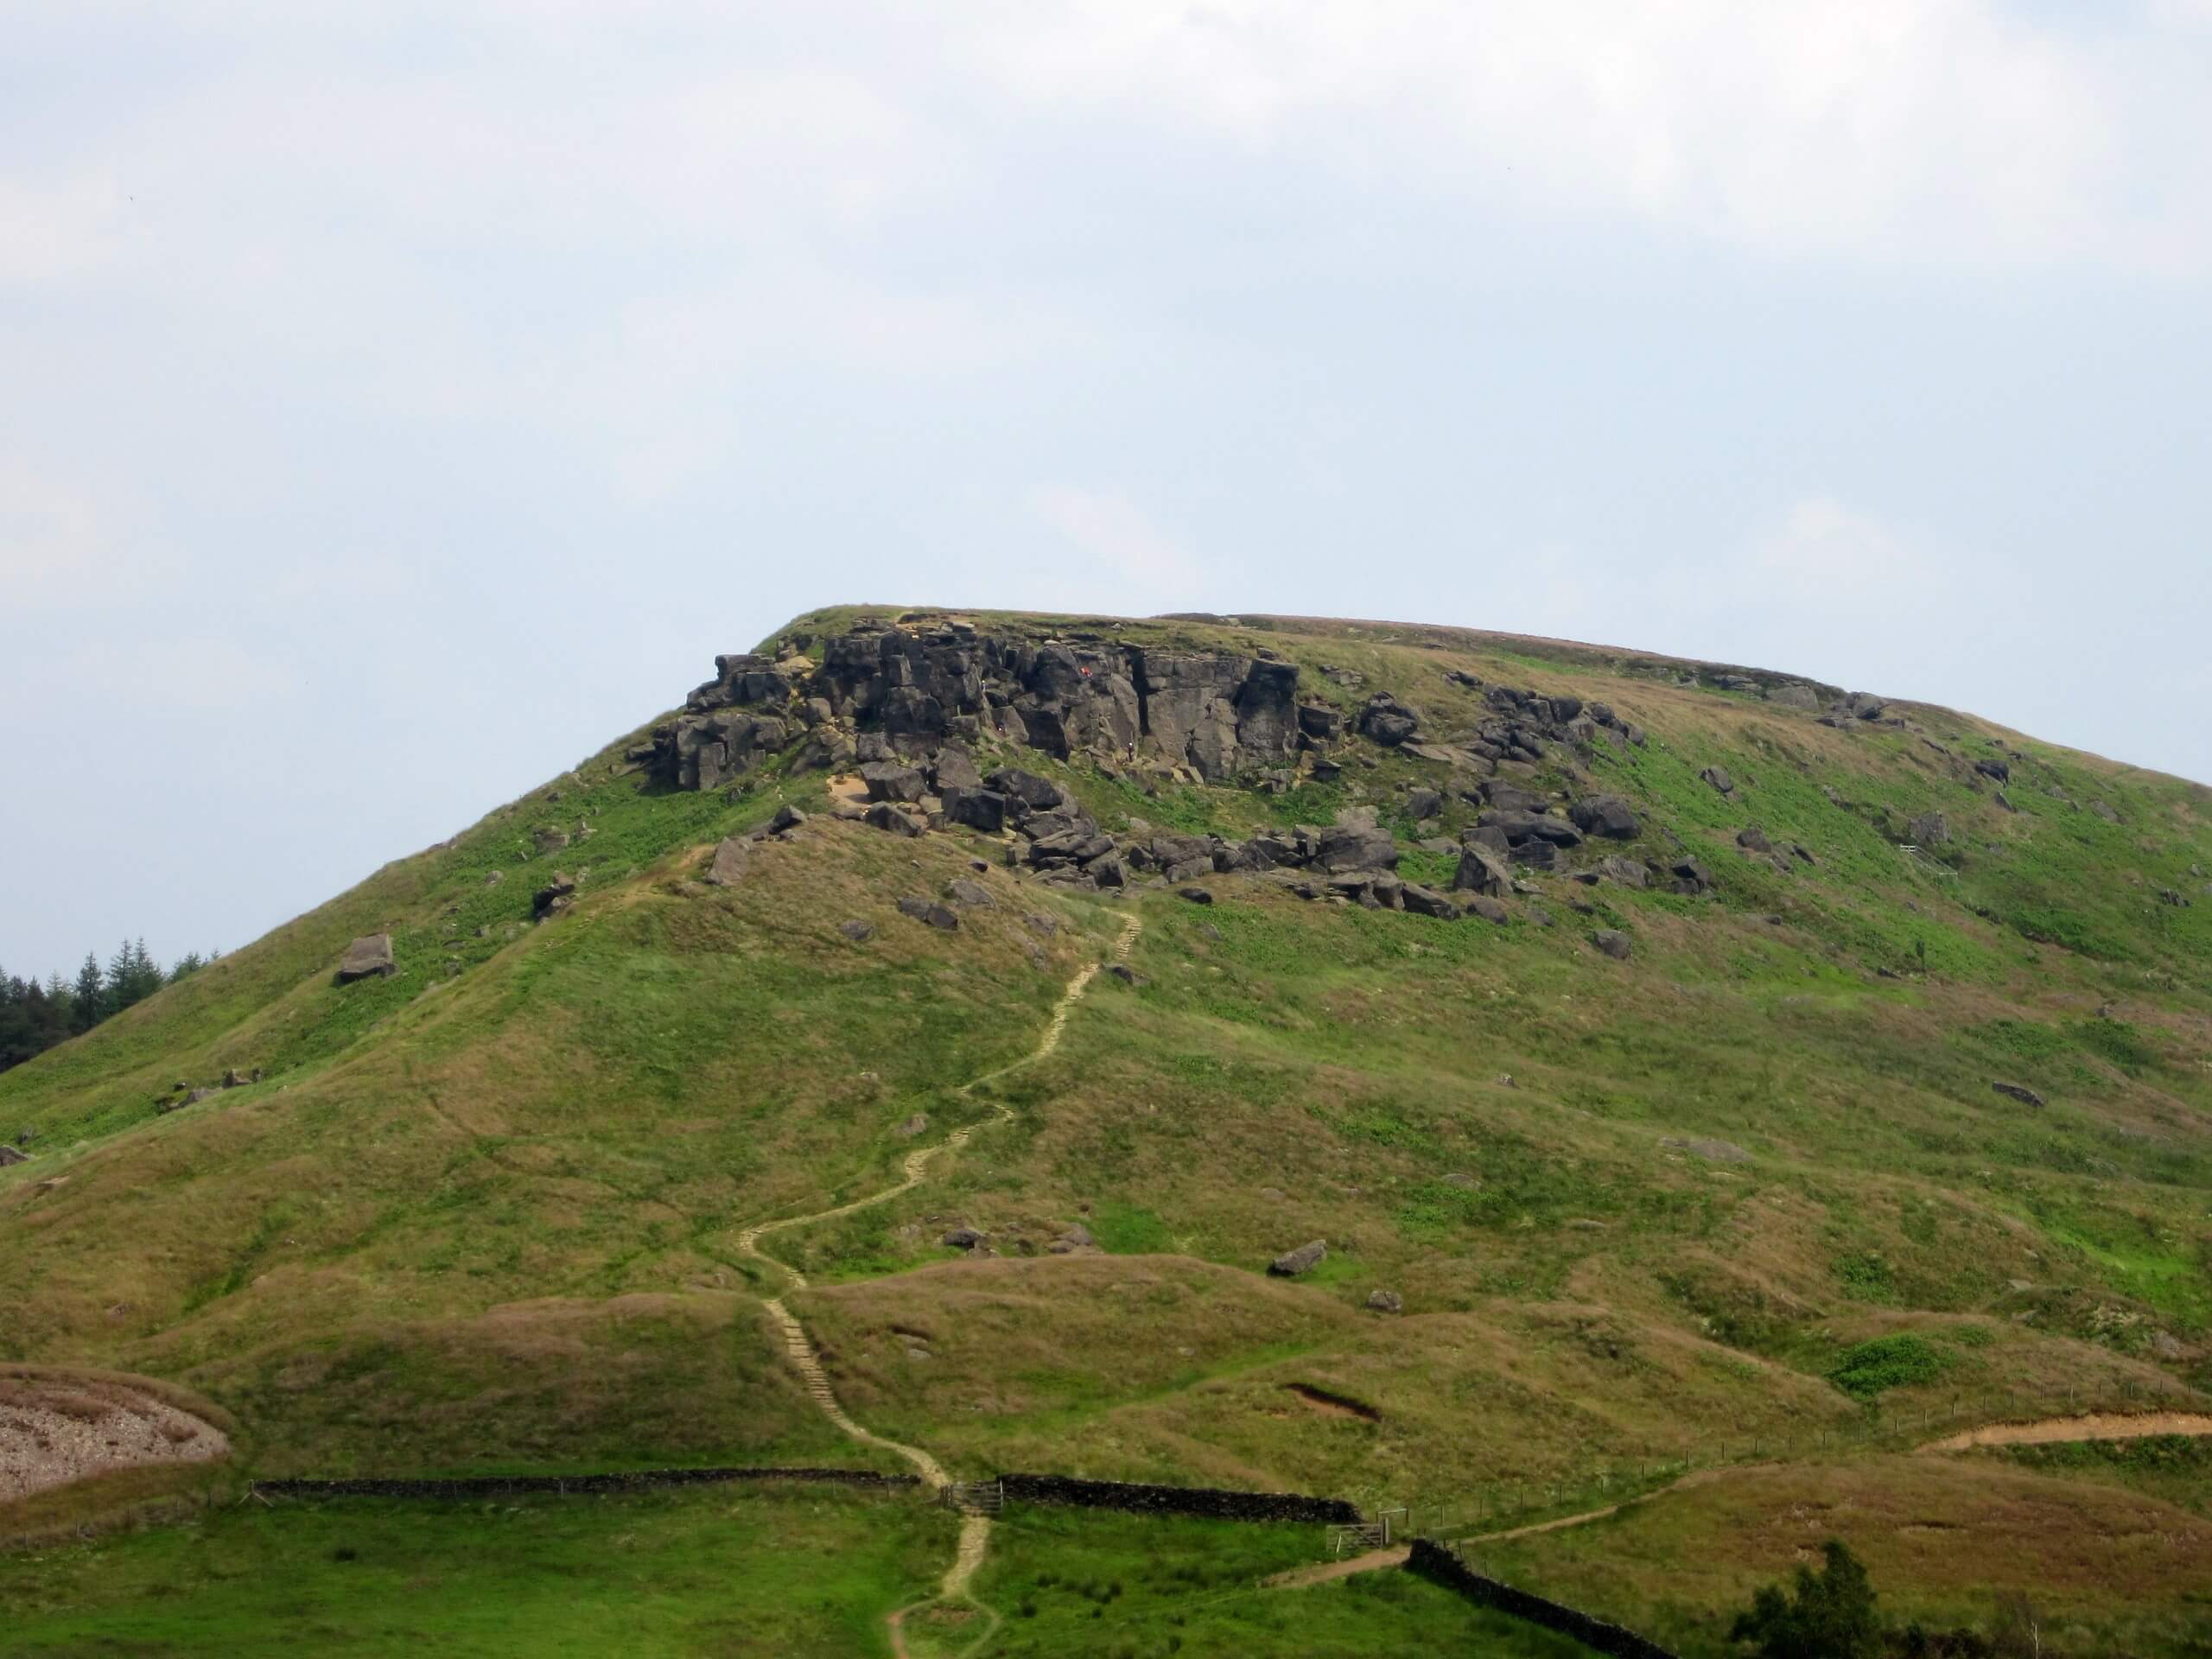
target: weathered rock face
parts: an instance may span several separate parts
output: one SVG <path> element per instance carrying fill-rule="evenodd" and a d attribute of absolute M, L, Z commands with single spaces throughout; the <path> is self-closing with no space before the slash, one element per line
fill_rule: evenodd
<path fill-rule="evenodd" d="M 1575 802 L 1570 810 L 1571 821 L 1586 835 L 1623 840 L 1633 839 L 1641 832 L 1638 822 L 1628 803 L 1618 796 L 1599 796 Z"/>
<path fill-rule="evenodd" d="M 397 971 L 391 936 L 386 932 L 356 938 L 348 945 L 338 967 L 336 978 L 342 983 L 372 976 L 390 977 Z"/>
<path fill-rule="evenodd" d="M 802 655 L 718 657 L 716 677 L 692 692 L 683 716 L 656 732 L 651 758 L 663 780 L 680 789 L 715 789 L 803 733 L 802 765 L 834 766 L 855 752 L 861 761 L 918 763 L 987 731 L 1063 759 L 1081 751 L 1127 762 L 1145 755 L 1213 781 L 1288 761 L 1323 721 L 1299 706 L 1296 664 L 1228 653 L 1158 652 L 1116 643 L 1070 644 L 984 635 L 959 621 L 922 631 L 866 620 L 847 634 L 823 641 L 820 665 Z M 973 787 L 977 781 L 957 764 L 937 787 Z"/>
<path fill-rule="evenodd" d="M 1914 843 L 1924 847 L 1942 846 L 1949 842 L 1951 834 L 1947 816 L 1940 810 L 1930 810 L 1915 817 L 1908 824 L 1908 836 Z"/>

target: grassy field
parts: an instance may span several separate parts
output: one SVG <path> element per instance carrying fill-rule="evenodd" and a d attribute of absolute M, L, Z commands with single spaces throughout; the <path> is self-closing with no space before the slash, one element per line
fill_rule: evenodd
<path fill-rule="evenodd" d="M 909 1494 L 877 1497 L 828 1489 L 696 1488 L 607 1498 L 522 1497 L 483 1503 L 394 1503 L 362 1499 L 224 1509 L 195 1523 L 0 1558 L 0 1602 L 10 1612 L 1 1645 L 10 1656 L 384 1654 L 413 1649 L 461 1656 L 816 1656 L 830 1659 L 889 1652 L 883 1617 L 926 1591 L 951 1546 L 952 1518 Z"/>
<path fill-rule="evenodd" d="M 1106 902 L 1042 888 L 965 832 L 907 841 L 820 817 L 727 889 L 696 880 L 715 840 L 823 792 L 776 762 L 720 793 L 666 793 L 622 760 L 639 735 L 0 1081 L 0 1123 L 33 1130 L 31 1160 L 0 1173 L 0 1242 L 12 1274 L 0 1359 L 108 1366 L 193 1387 L 237 1420 L 239 1473 L 341 1475 L 873 1459 L 812 1409 L 760 1311 L 770 1276 L 733 1243 L 750 1222 L 814 1211 L 887 1186 L 908 1152 L 989 1122 L 901 1198 L 770 1241 L 811 1283 L 791 1299 L 854 1415 L 973 1476 L 1019 1468 L 1549 1511 L 1670 1462 L 1771 1463 L 1919 1494 L 1918 1464 L 1892 1455 L 1945 1425 L 2157 1405 L 2207 1408 L 2212 1345 L 2212 801 L 2202 787 L 2053 747 L 1947 709 L 1898 705 L 1907 725 L 1837 730 L 1653 659 L 1414 627 L 1099 624 L 1149 645 L 1269 646 L 1343 709 L 1389 689 L 1446 734 L 1477 721 L 1480 699 L 1445 671 L 1607 702 L 1649 736 L 1516 774 L 1538 792 L 1624 794 L 1643 821 L 1638 857 L 1697 856 L 1714 885 L 1699 898 L 1540 874 L 1500 926 L 1303 902 L 1265 880 L 1218 876 L 1204 910 L 1156 889 Z M 1449 857 L 1416 849 L 1404 791 L 1440 786 L 1446 837 L 1475 816 L 1437 764 L 1357 744 L 1340 779 L 1273 796 L 1006 755 L 1063 779 L 1104 822 L 1237 833 L 1373 808 L 1416 874 L 1448 880 Z M 1969 1459 L 1955 1490 L 1999 1504 L 1996 1474 L 2031 1483 L 2037 1525 L 2093 1554 L 2111 1521 L 2112 1481 Z M 1758 1531 L 1719 1522 L 1695 1591 L 1635 1606 L 1693 1637 L 1779 1560 Z M 1139 985 L 1095 980 L 1052 1058 L 965 1094 L 961 1086 L 1032 1050 L 1066 981 L 1134 914 Z M 2145 1568 L 2131 1579 L 2139 1651 L 2183 1651 L 2189 1575 Z M 938 894 L 977 857 L 995 900 L 945 934 L 899 914 L 900 896 Z M 1940 1611 L 1972 1599 L 1925 1550 L 1885 1560 L 1883 1580 Z M 350 937 L 390 929 L 403 971 L 340 988 L 330 972 Z M 154 1100 L 232 1066 L 264 1079 L 164 1116 Z M 533 927 L 531 893 L 556 871 L 584 875 L 575 908 Z M 1294 1283 L 1265 1276 L 1274 1255 L 1319 1236 L 1329 1259 Z M 1779 867 L 1737 844 L 1751 823 L 1812 854 Z M 1940 809 L 1950 838 L 1908 853 L 1911 820 Z M 1427 1587 L 1303 1592 L 1329 1609 Z M 939 1242 L 957 1224 L 989 1235 L 979 1257 Z M 1590 948 L 1597 927 L 1630 934 L 1629 962 Z M 1096 1251 L 1052 1253 L 1081 1224 Z M 1345 1629 L 1387 1628 L 1381 1600 Z"/>

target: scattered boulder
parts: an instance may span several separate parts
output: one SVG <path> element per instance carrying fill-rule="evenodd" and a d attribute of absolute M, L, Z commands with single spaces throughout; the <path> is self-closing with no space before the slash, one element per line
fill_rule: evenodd
<path fill-rule="evenodd" d="M 918 803 L 926 791 L 924 773 L 916 767 L 887 761 L 863 764 L 859 773 L 867 786 L 868 800 L 875 802 Z"/>
<path fill-rule="evenodd" d="M 577 887 L 577 880 L 556 872 L 551 881 L 534 893 L 532 900 L 534 918 L 542 922 L 571 906 Z"/>
<path fill-rule="evenodd" d="M 1405 807 L 1408 816 L 1417 821 L 1425 820 L 1437 817 L 1442 809 L 1442 797 L 1435 789 L 1417 786 L 1408 792 Z"/>
<path fill-rule="evenodd" d="M 1766 854 L 1772 851 L 1772 845 L 1763 829 L 1756 823 L 1739 831 L 1736 838 L 1738 846 L 1748 851 L 1759 854 Z"/>
<path fill-rule="evenodd" d="M 876 931 L 873 924 L 862 919 L 851 919 L 840 925 L 839 931 L 847 939 L 855 942 L 863 942 L 874 937 Z"/>
<path fill-rule="evenodd" d="M 740 836 L 726 838 L 716 845 L 703 880 L 712 886 L 734 886 L 746 874 L 750 857 L 750 843 Z"/>
<path fill-rule="evenodd" d="M 1333 874 L 1395 870 L 1399 855 L 1390 833 L 1370 823 L 1333 825 L 1322 832 L 1316 861 L 1324 871 Z"/>
<path fill-rule="evenodd" d="M 2010 765 L 2001 758 L 1982 757 L 1974 761 L 1974 772 L 2001 784 L 2010 783 Z"/>
<path fill-rule="evenodd" d="M 1639 861 L 1619 855 L 1611 855 L 1600 861 L 1590 874 L 1640 891 L 1648 886 L 1649 867 Z"/>
<path fill-rule="evenodd" d="M 1007 822 L 1009 798 L 995 791 L 953 784 L 942 786 L 941 800 L 947 820 L 988 834 L 999 834 Z"/>
<path fill-rule="evenodd" d="M 1494 898 L 1501 898 L 1511 890 L 1511 878 L 1503 862 L 1491 848 L 1471 842 L 1463 847 L 1453 883 L 1455 891 L 1468 891 Z"/>
<path fill-rule="evenodd" d="M 1640 824 L 1629 804 L 1620 797 L 1609 795 L 1586 798 L 1573 804 L 1569 816 L 1574 825 L 1586 835 L 1618 840 L 1634 839 L 1640 832 Z"/>
<path fill-rule="evenodd" d="M 868 808 L 862 820 L 870 826 L 907 838 L 918 838 L 927 830 L 926 821 L 888 802 L 880 802 Z"/>
<path fill-rule="evenodd" d="M 1717 1139 L 1664 1137 L 1661 1145 L 1673 1149 L 1687 1151 L 1697 1157 L 1711 1161 L 1731 1163 L 1748 1162 L 1752 1156 L 1747 1150 L 1733 1143 Z"/>
<path fill-rule="evenodd" d="M 1094 1237 L 1081 1223 L 1072 1224 L 1048 1246 L 1049 1252 L 1057 1255 L 1096 1253 L 1097 1249 Z"/>
<path fill-rule="evenodd" d="M 1943 811 L 1932 810 L 1918 815 L 1910 820 L 1907 827 L 1907 835 L 1913 843 L 1924 847 L 1940 846 L 1948 843 L 1951 834 L 1947 816 Z"/>
<path fill-rule="evenodd" d="M 1459 906 L 1442 894 L 1414 883 L 1404 883 L 1400 890 L 1401 906 L 1406 911 L 1445 920 L 1457 919 L 1461 913 Z"/>
<path fill-rule="evenodd" d="M 1769 689 L 1767 699 L 1782 706 L 1811 711 L 1820 708 L 1820 696 L 1813 686 L 1801 683 L 1790 683 Z"/>
<path fill-rule="evenodd" d="M 379 933 L 356 938 L 346 947 L 337 970 L 337 981 L 342 983 L 372 976 L 390 977 L 397 971 L 390 933 Z"/>
<path fill-rule="evenodd" d="M 912 1115 L 897 1126 L 893 1132 L 899 1137 L 910 1139 L 926 1132 L 929 1121 L 925 1114 L 917 1112 Z"/>
<path fill-rule="evenodd" d="M 1676 893 L 1688 896 L 1700 895 L 1710 890 L 1712 884 L 1710 874 L 1697 859 L 1686 856 L 1675 861 L 1671 868 L 1675 878 L 1674 889 Z"/>
<path fill-rule="evenodd" d="M 1715 766 L 1707 766 L 1700 772 L 1699 776 L 1700 779 L 1719 792 L 1726 795 L 1733 793 L 1735 786 L 1731 774 L 1725 769 Z"/>
<path fill-rule="evenodd" d="M 941 1243 L 945 1246 L 965 1250 L 975 1250 L 987 1243 L 988 1236 L 980 1230 L 964 1225 L 952 1229 L 942 1236 Z"/>
<path fill-rule="evenodd" d="M 1065 791 L 1050 779 L 1018 768 L 1006 767 L 993 772 L 987 780 L 991 789 L 1023 807 L 1024 812 L 1052 810 L 1066 802 Z"/>
<path fill-rule="evenodd" d="M 1616 960 L 1628 960 L 1632 953 L 1631 941 L 1627 934 L 1618 930 L 1606 929 L 1595 931 L 1591 937 L 1592 945 L 1607 957 Z"/>
<path fill-rule="evenodd" d="M 1378 1288 L 1370 1292 L 1365 1305 L 1371 1311 L 1388 1313 L 1398 1313 L 1403 1311 L 1403 1299 L 1400 1294 L 1392 1290 Z"/>
<path fill-rule="evenodd" d="M 952 903 L 970 908 L 990 908 L 995 906 L 995 899 L 988 888 L 978 882 L 967 878 L 956 878 L 948 884 L 947 897 Z"/>
<path fill-rule="evenodd" d="M 763 834 L 771 836 L 782 836 L 804 825 L 808 820 L 807 814 L 785 803 L 780 805 L 764 827 Z"/>
<path fill-rule="evenodd" d="M 1991 1086 L 1995 1092 L 2028 1105 L 2039 1108 L 2046 1104 L 2045 1099 L 2036 1091 L 2023 1085 L 1999 1081 L 1992 1083 Z"/>
<path fill-rule="evenodd" d="M 1389 693 L 1380 691 L 1370 697 L 1359 719 L 1360 734 L 1384 747 L 1396 747 L 1416 738 L 1420 728 L 1419 713 L 1403 704 Z"/>
<path fill-rule="evenodd" d="M 1506 906 L 1496 898 L 1478 894 L 1467 900 L 1467 913 L 1478 917 L 1495 925 L 1503 925 L 1510 920 L 1510 912 Z"/>
<path fill-rule="evenodd" d="M 13 1145 L 0 1144 L 0 1168 L 28 1162 L 28 1155 Z"/>
<path fill-rule="evenodd" d="M 1105 970 L 1108 975 L 1135 988 L 1147 983 L 1147 980 L 1126 963 L 1115 963 L 1109 965 Z"/>
<path fill-rule="evenodd" d="M 1195 886 L 1187 886 L 1178 889 L 1179 896 L 1189 902 L 1202 906 L 1211 906 L 1215 902 L 1214 896 L 1207 888 Z"/>
<path fill-rule="evenodd" d="M 921 897 L 910 896 L 899 899 L 897 906 L 901 913 L 944 931 L 957 931 L 959 920 L 955 913 L 943 905 Z"/>
<path fill-rule="evenodd" d="M 2118 814 L 2105 800 L 2099 798 L 2090 802 L 2090 810 L 2107 823 L 2117 824 L 2120 820 Z"/>
<path fill-rule="evenodd" d="M 1293 1277 L 1301 1275 L 1312 1269 L 1325 1258 L 1327 1252 L 1325 1239 L 1316 1239 L 1274 1258 L 1267 1271 L 1275 1276 Z"/>

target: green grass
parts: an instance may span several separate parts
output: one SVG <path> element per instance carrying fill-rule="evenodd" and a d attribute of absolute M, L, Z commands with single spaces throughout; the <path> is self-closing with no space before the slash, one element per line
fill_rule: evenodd
<path fill-rule="evenodd" d="M 528 1497 L 459 1503 L 356 1499 L 226 1509 L 194 1523 L 0 1558 L 0 1602 L 10 1609 L 5 1649 L 27 1659 L 96 1652 L 204 1655 L 385 1654 L 412 1648 L 462 1656 L 761 1653 L 835 1656 L 888 1653 L 881 1621 L 890 1610 L 925 1594 L 951 1548 L 952 1519 L 911 1494 L 874 1497 L 818 1488 L 710 1488 L 595 1498 Z"/>
<path fill-rule="evenodd" d="M 1078 1652 L 1107 1659 L 1224 1659 L 1243 1655 L 1335 1659 L 1421 1651 L 1473 1651 L 1524 1659 L 1573 1659 L 1586 1649 L 1521 1621 L 1474 1608 L 1452 1592 L 1400 1571 L 1378 1573 L 1307 1588 L 1259 1588 L 1262 1578 L 1324 1559 L 1321 1529 L 1026 1507 L 1013 1510 L 995 1533 L 993 1560 L 977 1586 L 977 1593 L 1007 1617 L 982 1652 L 995 1659 L 1028 1659 Z"/>

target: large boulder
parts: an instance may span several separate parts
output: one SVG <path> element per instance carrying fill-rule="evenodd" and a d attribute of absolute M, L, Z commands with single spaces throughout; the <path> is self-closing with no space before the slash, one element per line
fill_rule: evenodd
<path fill-rule="evenodd" d="M 1281 1255 L 1270 1262 L 1268 1271 L 1271 1275 L 1289 1277 L 1301 1275 L 1317 1266 L 1325 1258 L 1327 1252 L 1325 1239 L 1316 1239 Z"/>
<path fill-rule="evenodd" d="M 346 948 L 337 970 L 337 980 L 342 983 L 372 976 L 388 977 L 397 973 L 396 959 L 390 933 L 379 933 L 356 938 Z"/>
<path fill-rule="evenodd" d="M 991 789 L 1020 805 L 1024 814 L 1032 810 L 1049 810 L 1061 806 L 1067 798 L 1064 791 L 1050 779 L 1018 768 L 1006 767 L 993 772 L 988 780 Z"/>
<path fill-rule="evenodd" d="M 998 834 L 1004 827 L 1009 798 L 995 791 L 950 784 L 943 787 L 942 804 L 947 820 L 989 834 Z"/>
<path fill-rule="evenodd" d="M 1720 793 L 1726 795 L 1732 793 L 1735 787 L 1732 776 L 1726 769 L 1714 766 L 1708 766 L 1700 771 L 1699 779 Z"/>
<path fill-rule="evenodd" d="M 743 838 L 734 836 L 725 839 L 717 844 L 704 878 L 709 884 L 718 886 L 734 886 L 742 879 L 747 870 L 752 844 Z"/>
<path fill-rule="evenodd" d="M 1331 874 L 1395 870 L 1399 855 L 1389 832 L 1376 825 L 1354 823 L 1332 826 L 1323 831 L 1317 863 Z"/>
<path fill-rule="evenodd" d="M 1408 912 L 1446 920 L 1457 919 L 1460 914 L 1459 907 L 1446 896 L 1425 887 L 1408 882 L 1402 885 L 1399 893 L 1402 907 Z"/>
<path fill-rule="evenodd" d="M 1949 842 L 1951 833 L 1947 817 L 1942 811 L 1932 810 L 1917 815 L 1910 820 L 1907 827 L 1908 836 L 1913 843 L 1924 847 L 1940 846 Z"/>
<path fill-rule="evenodd" d="M 1385 747 L 1397 747 L 1414 738 L 1420 730 L 1419 713 L 1403 704 L 1389 693 L 1376 693 L 1361 713 L 1359 728 L 1362 734 Z"/>
<path fill-rule="evenodd" d="M 1471 892 L 1501 899 L 1511 891 L 1511 877 L 1503 862 L 1491 849 L 1471 842 L 1463 847 L 1453 884 L 1455 890 Z"/>
<path fill-rule="evenodd" d="M 1594 867 L 1593 874 L 1634 889 L 1644 889 L 1648 885 L 1649 868 L 1644 862 L 1619 855 L 1611 855 Z"/>
<path fill-rule="evenodd" d="M 1587 835 L 1620 840 L 1634 839 L 1640 832 L 1639 822 L 1627 802 L 1620 797 L 1609 795 L 1589 798 L 1573 804 L 1569 817 L 1575 826 Z"/>
<path fill-rule="evenodd" d="M 1632 953 L 1631 943 L 1627 934 L 1617 930 L 1599 930 L 1592 934 L 1591 942 L 1600 952 L 1615 960 L 1628 960 Z"/>
<path fill-rule="evenodd" d="M 908 896 L 898 899 L 897 908 L 904 915 L 944 931 L 957 931 L 959 925 L 957 915 L 942 904 L 918 896 Z"/>
<path fill-rule="evenodd" d="M 925 779 L 920 769 L 891 762 L 871 762 L 859 768 L 870 801 L 909 804 L 918 802 L 925 792 Z"/>
<path fill-rule="evenodd" d="M 929 827 L 925 820 L 892 803 L 880 802 L 867 809 L 863 821 L 873 827 L 909 838 L 919 837 Z"/>

